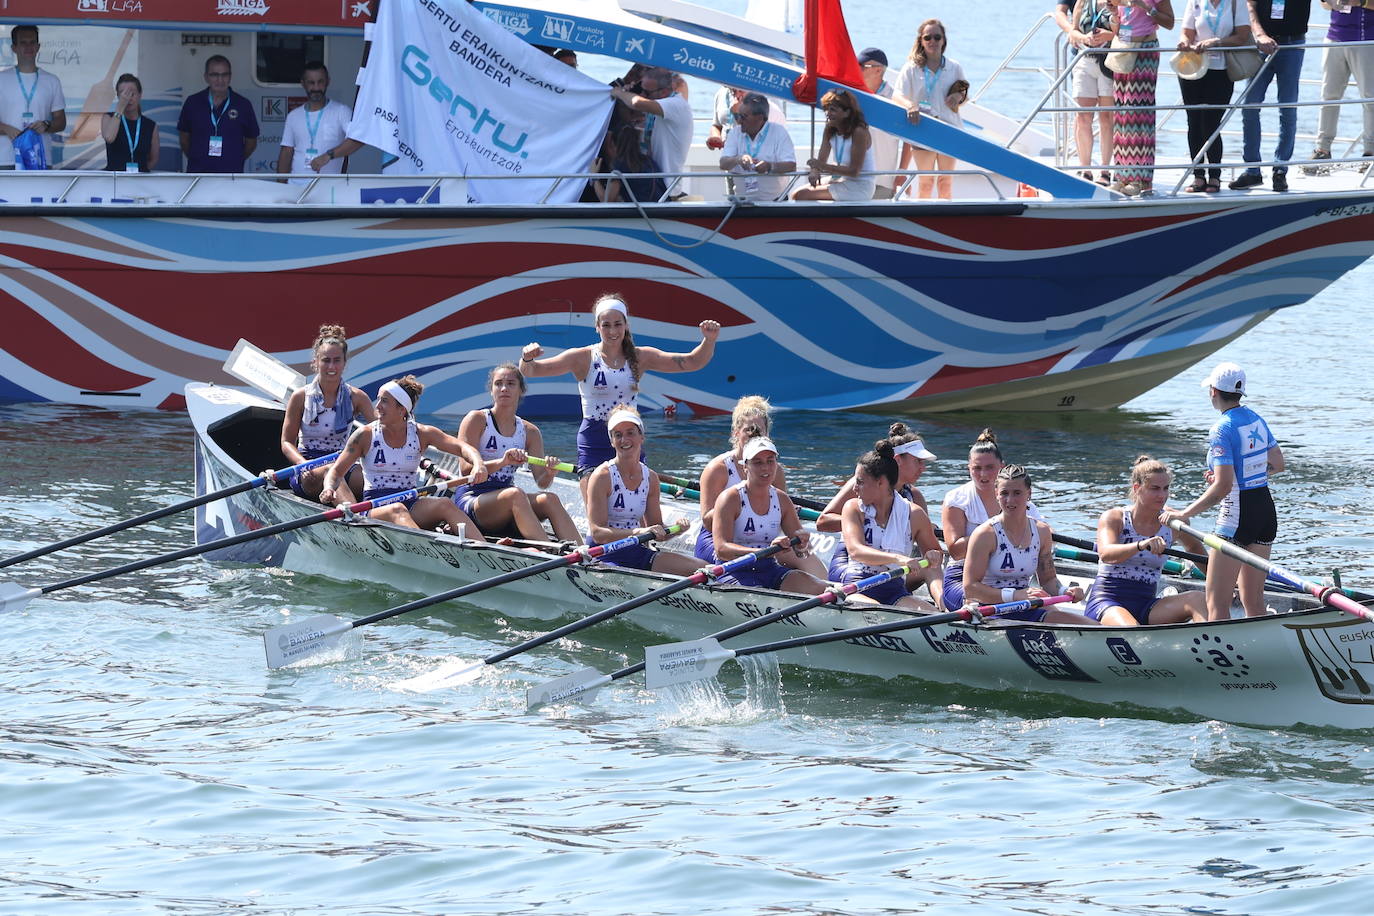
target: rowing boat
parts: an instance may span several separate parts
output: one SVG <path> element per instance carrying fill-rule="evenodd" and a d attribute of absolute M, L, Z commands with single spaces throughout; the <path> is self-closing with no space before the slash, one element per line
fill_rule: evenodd
<path fill-rule="evenodd" d="M 1311 726 L 1366 730 L 1374 725 L 1374 625 L 1325 607 L 1300 594 L 1271 594 L 1272 616 L 1218 622 L 1119 629 L 1057 625 L 948 623 L 782 652 L 782 663 L 882 678 L 910 677 L 991 691 L 990 698 L 1065 697 L 1119 714 L 1180 711 L 1203 717 L 1259 726 Z M 433 593 L 539 563 L 540 557 L 522 550 L 362 519 L 317 525 L 245 544 L 216 558 L 255 562 L 347 581 L 370 581 L 417 593 Z M 238 390 L 197 383 L 186 387 L 186 398 L 196 433 L 195 472 L 197 493 L 231 486 L 279 463 L 280 405 Z M 474 605 L 507 616 L 544 621 L 587 613 L 649 593 L 667 580 L 652 573 L 600 565 L 570 566 L 561 572 L 540 574 L 471 596 Z M 786 607 L 795 597 L 759 589 L 715 585 L 696 587 L 645 605 L 627 619 L 668 639 L 688 639 Z M 201 543 L 316 513 L 319 507 L 280 489 L 257 488 L 197 509 L 196 538 Z M 889 608 L 826 606 L 740 637 L 739 646 L 892 620 L 910 616 Z"/>

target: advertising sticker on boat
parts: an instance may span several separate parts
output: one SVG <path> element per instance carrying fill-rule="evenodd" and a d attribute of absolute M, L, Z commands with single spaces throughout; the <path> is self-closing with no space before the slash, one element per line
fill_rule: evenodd
<path fill-rule="evenodd" d="M 1096 678 L 1089 675 L 1074 663 L 1060 645 L 1055 633 L 1045 630 L 1031 630 L 1016 628 L 1007 631 L 1008 639 L 1019 657 L 1034 670 L 1049 680 L 1097 682 Z"/>
<path fill-rule="evenodd" d="M 1374 704 L 1374 632 L 1374 628 L 1361 621 L 1350 620 L 1312 625 L 1287 625 L 1297 634 L 1299 647 L 1320 692 L 1327 698 L 1340 703 Z"/>

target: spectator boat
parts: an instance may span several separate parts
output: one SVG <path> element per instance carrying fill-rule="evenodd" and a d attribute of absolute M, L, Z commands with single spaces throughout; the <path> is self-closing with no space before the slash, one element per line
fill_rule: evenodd
<path fill-rule="evenodd" d="M 1310 726 L 1356 729 L 1374 728 L 1374 624 L 1317 604 L 1303 595 L 1270 593 L 1275 615 L 1224 622 L 1122 629 L 1020 624 L 1004 626 L 949 623 L 790 650 L 780 656 L 783 664 L 885 678 L 907 677 L 980 689 L 979 702 L 1055 703 L 1055 710 L 1082 709 L 1113 714 L 1187 714 L 1258 726 Z M 345 581 L 377 582 L 412 594 L 433 594 L 540 562 L 527 551 L 365 520 L 324 523 L 245 543 L 215 558 L 259 563 Z M 191 384 L 185 392 L 196 434 L 195 475 L 198 495 L 252 479 L 264 466 L 279 464 L 280 405 L 256 395 L 212 385 Z M 520 580 L 474 594 L 463 607 L 548 624 L 586 615 L 647 593 L 670 580 L 651 573 L 592 564 Z M 693 639 L 796 602 L 795 596 L 741 587 L 699 586 L 632 611 L 625 619 L 667 640 Z M 256 488 L 196 510 L 199 544 L 317 513 L 320 506 L 295 497 L 288 489 Z M 731 648 L 910 617 L 884 608 L 848 606 L 814 608 L 791 620 L 770 624 L 731 641 Z M 671 506 L 669 521 L 693 510 Z"/>
<path fill-rule="evenodd" d="M 306 363 L 305 342 L 323 319 L 349 327 L 353 377 L 369 392 L 400 368 L 420 375 L 435 413 L 458 414 L 479 404 L 486 367 L 535 337 L 549 350 L 588 342 L 588 305 L 607 288 L 626 295 L 639 341 L 678 350 L 695 338 L 695 322 L 713 316 L 725 326 L 714 361 L 701 372 L 647 378 L 639 401 L 643 408 L 716 413 L 746 393 L 766 391 L 781 408 L 933 411 L 985 407 L 1026 410 L 1103 408 L 1121 404 L 1200 360 L 1278 309 L 1302 304 L 1374 252 L 1374 191 L 1359 180 L 1295 185 L 1292 193 L 1189 195 L 1125 201 L 1034 155 L 1040 146 L 1001 118 L 979 116 L 965 133 L 929 120 L 912 128 L 895 106 L 859 93 L 871 122 L 955 154 L 984 190 L 978 198 L 850 204 L 750 203 L 722 196 L 720 176 L 684 175 L 693 198 L 678 202 L 473 204 L 463 175 L 347 174 L 297 187 L 260 174 L 276 160 L 270 134 L 248 174 L 229 177 L 91 172 L 93 153 L 73 142 L 57 170 L 0 174 L 0 243 L 7 333 L 23 345 L 0 348 L 0 399 L 178 408 L 189 380 L 231 382 L 219 369 L 235 339 L 248 333 L 289 363 Z M 196 85 L 195 52 L 225 51 L 246 71 L 308 30 L 328 37 L 336 87 L 348 85 L 362 50 L 361 26 L 373 4 L 174 0 L 137 4 L 9 0 L 7 22 L 83 23 L 108 52 L 110 75 L 136 63 L 149 87 L 146 107 L 172 145 L 180 85 Z M 802 70 L 790 38 L 721 13 L 665 0 L 564 0 L 522 3 L 477 1 L 483 13 L 528 41 L 668 65 L 692 75 L 783 95 Z M 525 407 L 532 415 L 576 413 L 577 395 L 567 379 L 536 380 Z M 293 90 L 279 86 L 253 96 L 265 118 L 290 106 Z M 180 33 L 181 58 L 155 71 L 172 45 L 155 29 Z M 103 112 L 98 79 L 85 108 Z M 178 153 L 165 147 L 163 167 L 175 167 Z"/>

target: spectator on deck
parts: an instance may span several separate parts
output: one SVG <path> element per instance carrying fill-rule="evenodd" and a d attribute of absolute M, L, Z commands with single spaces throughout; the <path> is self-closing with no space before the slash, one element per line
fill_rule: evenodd
<path fill-rule="evenodd" d="M 908 61 L 898 75 L 894 96 L 907 106 L 909 118 L 914 125 L 924 115 L 930 115 L 945 123 L 962 128 L 959 108 L 967 99 L 968 84 L 960 64 L 946 55 L 948 36 L 943 23 L 937 19 L 929 19 L 921 24 Z M 907 143 L 902 155 L 902 168 L 906 169 L 913 157 L 919 170 L 951 171 L 956 163 L 952 157 Z M 949 200 L 952 196 L 952 175 L 922 176 L 918 179 L 918 193 L 921 198 L 932 198 L 938 190 L 939 197 Z"/>
<path fill-rule="evenodd" d="M 870 129 L 876 172 L 880 173 L 875 176 L 875 198 L 890 199 L 904 179 L 890 173 L 900 168 L 901 143 L 896 137 L 883 131 Z M 869 92 L 880 97 L 891 99 L 894 94 L 893 86 L 885 79 L 889 61 L 884 51 L 874 46 L 861 51 L 858 56 L 865 84 Z"/>
<path fill-rule="evenodd" d="M 116 81 L 115 111 L 102 115 L 101 133 L 106 149 L 105 171 L 150 172 L 158 156 L 160 140 L 157 124 L 141 112 L 142 85 L 137 76 L 125 72 Z"/>
<path fill-rule="evenodd" d="M 647 116 L 644 129 L 644 148 L 667 174 L 676 175 L 683 172 L 692 138 L 693 117 L 689 101 L 687 84 L 680 75 L 661 67 L 640 68 L 637 64 L 620 85 L 613 85 L 611 92 L 616 99 Z M 684 193 L 674 192 L 673 198 L 682 197 Z M 631 82 L 637 73 L 639 78 L 637 83 Z"/>
<path fill-rule="evenodd" d="M 13 169 L 15 165 L 14 139 L 26 129 L 43 136 L 47 161 L 52 162 L 50 135 L 59 134 L 66 129 L 65 99 L 60 81 L 55 75 L 36 66 L 40 47 L 38 26 L 17 24 L 11 30 L 11 43 L 16 62 L 14 67 L 0 74 L 0 169 Z"/>
<path fill-rule="evenodd" d="M 1196 161 L 1208 138 L 1216 134 L 1226 112 L 1223 107 L 1194 107 L 1199 106 L 1226 106 L 1230 101 L 1234 84 L 1227 71 L 1225 53 L 1214 49 L 1221 47 L 1249 46 L 1251 42 L 1248 14 L 1235 0 L 1186 0 L 1179 49 L 1204 54 L 1204 69 L 1201 78 L 1191 79 L 1179 78 L 1180 91 L 1186 107 L 1190 157 Z M 1186 191 L 1215 193 L 1220 191 L 1221 170 L 1214 165 L 1204 173 L 1201 162 L 1220 163 L 1223 158 L 1223 139 L 1219 136 L 1207 147 L 1205 157 L 1194 170 L 1194 180 Z M 1241 20 L 1235 21 L 1238 12 Z"/>
<path fill-rule="evenodd" d="M 739 104 L 739 128 L 729 133 L 719 168 L 739 176 L 734 183 L 734 193 L 747 199 L 757 201 L 771 201 L 779 199 L 784 193 L 788 174 L 796 169 L 794 145 L 786 129 L 769 121 L 769 101 L 760 93 L 748 93 Z"/>
<path fill-rule="evenodd" d="M 1084 48 L 1103 48 L 1110 44 L 1113 34 L 1111 27 L 1112 5 L 1108 0 L 1060 0 L 1056 3 L 1055 19 L 1074 49 L 1072 91 L 1076 104 L 1084 110 L 1077 113 L 1075 123 L 1075 142 L 1084 180 L 1094 181 L 1091 167 L 1094 129 L 1092 108 L 1111 108 L 1113 99 L 1113 75 L 1105 66 L 1105 54 L 1080 54 Z M 1101 109 L 1098 113 L 1098 134 L 1100 141 L 1102 166 L 1110 166 L 1113 152 L 1114 111 Z M 1098 172 L 1097 183 L 1106 187 L 1111 181 L 1110 173 L 1104 168 Z"/>
<path fill-rule="evenodd" d="M 1270 83 L 1277 79 L 1277 101 L 1286 106 L 1279 109 L 1279 132 L 1273 161 L 1285 162 L 1292 158 L 1296 139 L 1297 109 L 1291 104 L 1297 101 L 1304 50 L 1312 0 L 1248 0 L 1250 24 L 1256 47 L 1262 55 L 1272 58 L 1251 83 L 1243 98 L 1245 105 L 1257 105 L 1264 102 Z M 1260 109 L 1246 108 L 1242 110 L 1244 158 L 1247 163 L 1259 162 L 1261 140 Z M 1260 167 L 1254 165 L 1231 181 L 1228 186 L 1235 191 L 1253 188 L 1263 183 Z M 1278 192 L 1288 191 L 1287 166 L 1273 166 L 1272 171 L 1272 189 Z"/>
<path fill-rule="evenodd" d="M 329 74 L 323 62 L 317 60 L 306 63 L 300 84 L 307 94 L 307 102 L 287 114 L 277 165 L 277 173 L 305 176 L 312 172 L 337 174 L 343 172 L 346 156 L 362 146 L 358 141 L 347 139 L 346 132 L 353 113 L 349 107 L 328 98 Z M 306 184 L 311 180 L 308 176 L 288 179 L 292 184 Z"/>
<path fill-rule="evenodd" d="M 1119 110 L 1115 112 L 1114 153 L 1118 167 L 1112 188 L 1129 196 L 1152 193 L 1156 142 L 1156 94 L 1159 59 L 1157 31 L 1174 27 L 1175 17 L 1169 0 L 1112 0 L 1115 10 L 1113 19 L 1117 37 L 1131 45 L 1124 53 L 1133 56 L 1133 63 L 1126 72 L 1115 71 L 1113 103 Z"/>
<path fill-rule="evenodd" d="M 186 158 L 186 171 L 190 173 L 240 173 L 258 145 L 259 129 L 251 101 L 231 90 L 232 67 L 229 60 L 221 55 L 213 55 L 206 60 L 204 76 L 208 88 L 186 97 L 177 124 L 182 153 Z"/>
<path fill-rule="evenodd" d="M 1325 49 L 1323 60 L 1322 100 L 1327 101 L 1341 100 L 1353 75 L 1359 97 L 1374 98 L 1374 45 L 1353 45 L 1344 43 L 1374 41 L 1374 10 L 1363 6 L 1361 0 L 1322 0 L 1331 12 L 1327 41 L 1340 44 Z M 1328 105 L 1321 108 L 1315 148 L 1311 159 L 1329 159 L 1342 106 Z M 1359 107 L 1363 115 L 1363 130 L 1359 140 L 1364 158 L 1374 157 L 1374 103 L 1365 103 Z"/>
<path fill-rule="evenodd" d="M 567 48 L 561 48 L 554 51 L 552 56 L 561 62 L 574 69 L 578 69 L 578 58 L 575 50 Z"/>
<path fill-rule="evenodd" d="M 723 86 L 717 91 L 713 101 L 713 119 L 705 143 L 708 149 L 717 150 L 723 149 L 730 130 L 737 121 L 739 104 L 748 93 L 745 89 Z M 786 119 L 784 109 L 772 99 L 768 98 L 769 111 L 768 116 L 769 122 L 786 129 Z"/>
<path fill-rule="evenodd" d="M 818 158 L 809 160 L 808 187 L 794 191 L 793 199 L 806 201 L 829 200 L 856 202 L 872 200 L 875 190 L 873 152 L 871 146 L 871 134 L 863 114 L 852 94 L 846 90 L 831 90 L 822 97 L 821 103 L 826 116 L 826 123 Z M 822 175 L 832 176 L 822 184 Z"/>

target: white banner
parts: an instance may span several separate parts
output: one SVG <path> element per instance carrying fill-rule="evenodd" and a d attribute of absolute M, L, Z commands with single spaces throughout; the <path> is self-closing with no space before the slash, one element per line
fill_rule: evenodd
<path fill-rule="evenodd" d="M 390 0 L 381 5 L 348 135 L 399 158 L 388 173 L 450 173 L 471 176 L 510 176 L 585 172 L 600 147 L 611 112 L 609 88 L 524 42 L 462 0 Z M 551 181 L 468 181 L 469 198 L 474 202 L 527 203 L 542 201 Z M 551 202 L 574 202 L 584 189 L 583 181 L 564 181 L 547 200 Z"/>

